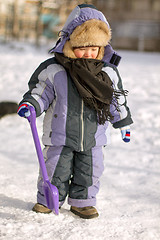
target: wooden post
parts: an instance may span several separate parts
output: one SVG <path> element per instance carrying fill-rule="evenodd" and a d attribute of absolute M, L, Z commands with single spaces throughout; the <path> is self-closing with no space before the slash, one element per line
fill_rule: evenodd
<path fill-rule="evenodd" d="M 18 14 L 18 0 L 14 0 L 13 11 L 13 24 L 12 37 L 17 39 L 18 37 L 19 29 Z"/>
<path fill-rule="evenodd" d="M 37 4 L 37 13 L 36 28 L 36 46 L 38 47 L 40 44 L 41 28 L 40 17 L 42 9 L 42 0 L 39 0 Z"/>

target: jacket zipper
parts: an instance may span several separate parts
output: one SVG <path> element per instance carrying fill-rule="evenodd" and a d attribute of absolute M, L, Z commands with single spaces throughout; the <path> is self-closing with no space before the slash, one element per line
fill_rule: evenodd
<path fill-rule="evenodd" d="M 81 151 L 85 150 L 84 149 L 83 143 L 84 141 L 84 115 L 83 117 L 84 113 L 84 102 L 82 98 L 81 111 Z"/>

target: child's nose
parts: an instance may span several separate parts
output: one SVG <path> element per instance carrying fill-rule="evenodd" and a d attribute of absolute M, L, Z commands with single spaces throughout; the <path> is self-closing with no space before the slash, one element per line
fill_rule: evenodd
<path fill-rule="evenodd" d="M 85 52 L 85 57 L 88 58 L 91 56 L 91 52 L 88 48 Z"/>

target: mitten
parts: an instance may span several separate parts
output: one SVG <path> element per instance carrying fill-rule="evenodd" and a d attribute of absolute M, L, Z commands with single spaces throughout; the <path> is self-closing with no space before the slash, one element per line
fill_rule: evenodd
<path fill-rule="evenodd" d="M 120 128 L 123 141 L 126 142 L 130 142 L 130 127 L 129 126 L 125 126 L 125 127 Z"/>
<path fill-rule="evenodd" d="M 26 103 L 22 103 L 19 107 L 17 112 L 19 116 L 24 117 L 29 117 L 30 115 L 29 105 Z"/>

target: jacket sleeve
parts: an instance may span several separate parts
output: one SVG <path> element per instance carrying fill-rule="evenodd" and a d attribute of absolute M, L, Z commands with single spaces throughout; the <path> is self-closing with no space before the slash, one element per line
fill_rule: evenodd
<path fill-rule="evenodd" d="M 24 94 L 23 99 L 20 103 L 21 105 L 23 102 L 27 102 L 34 106 L 36 110 L 36 115 L 39 116 L 45 111 L 47 110 L 49 106 L 53 101 L 55 97 L 55 93 L 53 84 L 53 80 L 54 74 L 52 74 L 53 60 L 54 59 L 48 59 L 48 60 L 40 64 L 31 77 L 28 84 L 29 88 L 29 91 L 28 91 Z"/>
<path fill-rule="evenodd" d="M 127 105 L 127 101 L 126 96 L 122 95 L 118 98 L 118 100 L 119 112 L 117 109 L 115 105 L 116 104 L 111 104 L 110 109 L 110 111 L 113 117 L 114 117 L 113 120 L 110 121 L 113 127 L 116 128 L 120 128 L 129 125 L 133 123 L 133 119 L 132 121 L 130 110 L 128 106 Z M 109 67 L 109 66 L 105 68 L 105 71 L 108 75 L 112 81 L 114 86 L 115 90 L 123 90 L 122 80 L 120 76 L 117 68 L 115 67 Z"/>

